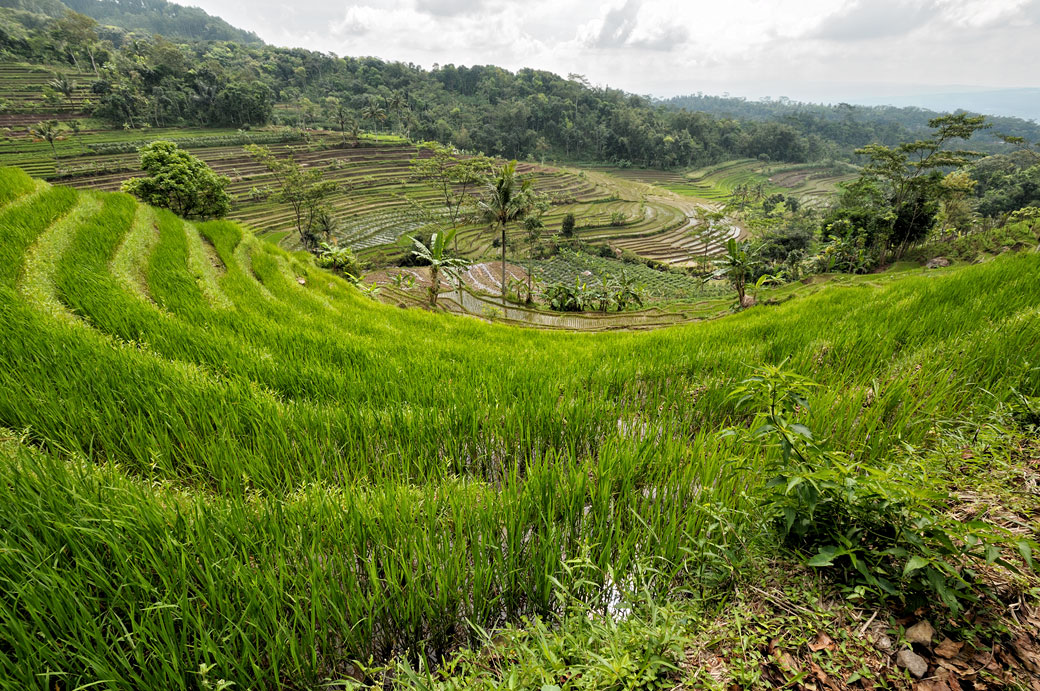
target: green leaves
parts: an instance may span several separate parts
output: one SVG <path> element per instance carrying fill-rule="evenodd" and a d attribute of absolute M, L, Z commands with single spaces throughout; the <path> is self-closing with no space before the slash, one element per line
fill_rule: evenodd
<path fill-rule="evenodd" d="M 122 190 L 153 206 L 169 209 L 178 215 L 187 218 L 223 217 L 231 210 L 231 197 L 227 190 L 230 180 L 226 177 L 217 175 L 207 164 L 170 141 L 158 140 L 140 149 L 142 168 L 149 176 L 130 179 L 123 183 Z"/>
<path fill-rule="evenodd" d="M 818 553 L 806 562 L 807 566 L 814 567 L 825 567 L 832 566 L 836 558 L 843 554 L 837 547 L 831 546 L 826 546 L 819 549 Z"/>
<path fill-rule="evenodd" d="M 923 557 L 916 555 L 907 560 L 903 570 L 903 576 L 905 577 L 928 565 L 929 561 Z"/>
<path fill-rule="evenodd" d="M 767 515 L 773 516 L 785 541 L 796 550 L 817 552 L 805 562 L 811 567 L 831 567 L 835 576 L 883 597 L 937 596 L 955 614 L 963 602 L 975 600 L 981 587 L 972 581 L 966 564 L 974 560 L 1015 568 L 1001 557 L 1005 548 L 1014 544 L 1023 560 L 1033 568 L 1031 543 L 1023 540 L 1009 541 L 1007 532 L 981 521 L 961 522 L 948 517 L 943 510 L 949 500 L 943 493 L 918 490 L 919 474 L 906 465 L 887 469 L 860 466 L 845 454 L 827 449 L 804 423 L 795 421 L 795 416 L 809 408 L 804 397 L 813 384 L 780 366 L 762 366 L 729 392 L 738 407 L 751 406 L 760 411 L 758 422 L 744 438 L 761 446 L 767 453 L 779 451 L 779 461 L 766 461 L 777 473 L 762 487 L 760 499 Z"/>

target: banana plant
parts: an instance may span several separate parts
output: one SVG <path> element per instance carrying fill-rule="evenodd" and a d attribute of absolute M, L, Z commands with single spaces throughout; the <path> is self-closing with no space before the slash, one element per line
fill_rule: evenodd
<path fill-rule="evenodd" d="M 415 247 L 413 255 L 429 263 L 431 270 L 431 284 L 428 289 L 430 309 L 435 308 L 440 289 L 440 276 L 442 272 L 452 278 L 456 277 L 461 270 L 470 264 L 466 259 L 448 254 L 448 248 L 449 244 L 456 234 L 457 229 L 452 229 L 433 234 L 428 245 L 413 237 L 411 238 Z"/>

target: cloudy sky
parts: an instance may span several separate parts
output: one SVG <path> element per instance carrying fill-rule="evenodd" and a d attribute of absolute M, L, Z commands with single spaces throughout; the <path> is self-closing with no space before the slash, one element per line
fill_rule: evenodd
<path fill-rule="evenodd" d="M 1040 34 L 1040 0 L 320 0 L 177 0 L 200 7 L 277 45 L 296 46 L 354 56 L 366 55 L 421 64 L 495 64 L 512 69 L 531 67 L 586 75 L 590 82 L 658 96 L 697 92 L 820 100 L 850 100 L 858 94 L 864 103 L 874 96 L 946 91 L 953 87 L 1038 87 L 1037 59 Z"/>

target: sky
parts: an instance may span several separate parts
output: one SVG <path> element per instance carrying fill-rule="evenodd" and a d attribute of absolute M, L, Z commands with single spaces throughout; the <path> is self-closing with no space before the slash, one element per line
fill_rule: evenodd
<path fill-rule="evenodd" d="M 761 98 L 786 96 L 795 100 L 868 102 L 963 90 L 1039 87 L 1040 0 L 316 0 L 177 0 L 199 7 L 257 35 L 269 43 L 355 56 L 373 56 L 431 67 L 436 64 L 495 64 L 512 70 L 528 67 L 584 76 L 592 83 L 660 97 L 700 92 Z"/>

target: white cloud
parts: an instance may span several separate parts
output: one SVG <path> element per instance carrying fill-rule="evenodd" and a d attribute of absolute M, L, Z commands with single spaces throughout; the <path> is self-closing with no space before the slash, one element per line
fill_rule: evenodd
<path fill-rule="evenodd" d="M 877 89 L 881 84 L 924 85 L 1038 86 L 1033 53 L 1040 16 L 1040 0 L 737 0 L 679 3 L 674 0 L 470 0 L 365 0 L 358 2 L 315 0 L 189 0 L 272 43 L 334 52 L 341 55 L 370 55 L 419 64 L 495 64 L 511 69 L 527 67 L 587 75 L 592 82 L 637 92 L 667 95 L 701 90 L 771 96 L 838 93 L 843 100 L 858 89 Z"/>

